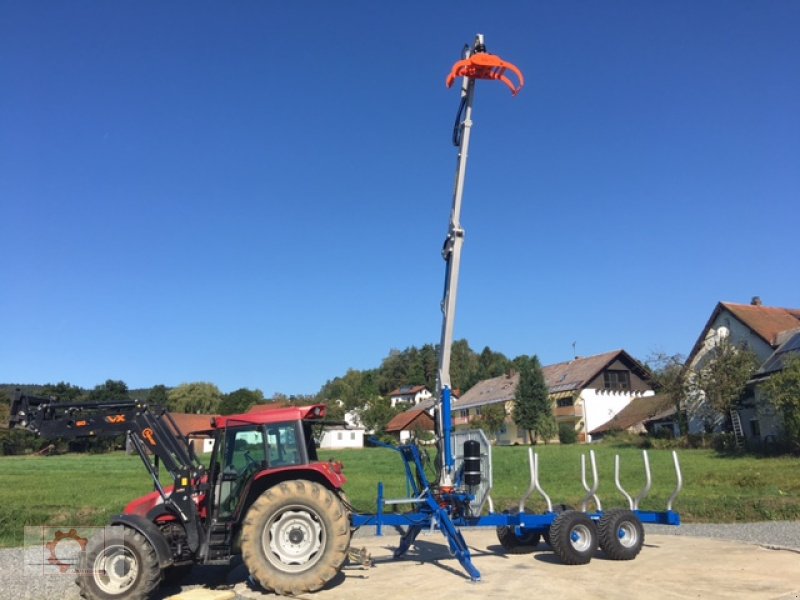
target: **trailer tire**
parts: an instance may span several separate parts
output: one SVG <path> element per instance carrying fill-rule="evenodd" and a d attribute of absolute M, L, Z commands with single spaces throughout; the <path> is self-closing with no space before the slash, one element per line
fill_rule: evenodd
<path fill-rule="evenodd" d="M 283 595 L 295 595 L 318 590 L 336 576 L 346 559 L 351 534 L 346 512 L 336 495 L 321 485 L 305 480 L 293 480 L 280 483 L 262 493 L 248 511 L 242 527 L 241 548 L 244 562 L 250 573 L 264 588 Z"/>
<path fill-rule="evenodd" d="M 639 554 L 644 542 L 644 529 L 640 520 L 634 512 L 626 509 L 613 509 L 606 512 L 600 519 L 598 524 L 600 547 L 608 557 L 614 560 L 633 560 Z"/>
<path fill-rule="evenodd" d="M 573 506 L 566 504 L 558 504 L 553 506 L 552 513 L 558 514 L 570 510 L 574 510 Z M 552 547 L 550 539 L 549 527 L 548 530 L 543 533 L 542 536 L 543 539 L 546 544 Z"/>
<path fill-rule="evenodd" d="M 540 535 L 538 532 L 526 531 L 514 526 L 498 526 L 496 531 L 498 540 L 506 552 L 510 554 L 523 554 L 533 552 L 540 541 Z M 510 511 L 504 511 L 504 514 L 517 514 L 519 509 L 514 509 Z"/>
<path fill-rule="evenodd" d="M 557 516 L 550 529 L 550 539 L 555 552 L 566 565 L 579 565 L 589 563 L 598 544 L 597 528 L 593 520 L 586 514 L 578 511 L 564 511 Z"/>
<path fill-rule="evenodd" d="M 123 526 L 109 526 L 89 540 L 86 550 L 82 555 L 76 580 L 81 596 L 89 600 L 143 600 L 149 597 L 158 586 L 161 580 L 161 571 L 155 551 L 146 538 L 140 533 L 132 528 Z"/>

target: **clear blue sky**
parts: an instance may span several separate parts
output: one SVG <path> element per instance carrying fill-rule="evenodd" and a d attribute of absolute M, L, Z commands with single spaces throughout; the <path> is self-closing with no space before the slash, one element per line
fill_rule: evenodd
<path fill-rule="evenodd" d="M 485 344 L 510 356 L 537 353 L 545 364 L 570 359 L 574 340 L 581 356 L 623 347 L 642 360 L 654 351 L 687 353 L 718 300 L 745 302 L 759 294 L 766 305 L 800 307 L 797 255 L 800 142 L 800 2 L 717 1 L 635 2 L 265 2 L 0 2 L 0 382 L 43 383 L 64 380 L 89 388 L 112 377 L 135 387 L 209 380 L 227 392 L 243 386 L 284 393 L 312 393 L 348 368 L 375 368 L 390 349 L 438 341 L 444 263 L 439 256 L 450 210 L 455 152 L 449 140 L 459 94 L 443 83 L 463 44 L 482 31 L 490 50 L 522 67 L 528 84 L 517 99 L 498 83 L 479 83 L 463 218 L 467 230 L 456 329 L 478 352 Z"/>

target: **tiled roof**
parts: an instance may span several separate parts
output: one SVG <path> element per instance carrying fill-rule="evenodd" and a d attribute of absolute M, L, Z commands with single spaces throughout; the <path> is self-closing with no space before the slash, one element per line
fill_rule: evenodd
<path fill-rule="evenodd" d="M 513 400 L 516 388 L 519 382 L 519 373 L 514 372 L 510 376 L 506 374 L 497 377 L 481 381 L 476 384 L 460 397 L 452 406 L 453 410 L 464 409 L 471 406 L 482 405 Z"/>
<path fill-rule="evenodd" d="M 390 420 L 385 429 L 388 432 L 393 432 L 413 429 L 416 424 L 424 429 L 433 430 L 433 419 L 429 416 L 425 410 L 417 409 L 412 409 L 399 414 Z"/>
<path fill-rule="evenodd" d="M 784 331 L 800 327 L 800 310 L 756 305 L 748 305 L 728 303 L 722 303 L 722 305 L 741 321 L 773 347 L 778 344 L 778 335 Z"/>
<path fill-rule="evenodd" d="M 178 413 L 170 412 L 179 429 L 184 436 L 197 432 L 203 432 L 211 430 L 211 420 L 218 415 L 183 413 Z"/>
<path fill-rule="evenodd" d="M 671 416 L 676 410 L 674 401 L 667 395 L 657 395 L 636 397 L 610 420 L 591 431 L 590 436 L 614 430 L 625 430 L 638 424 Z"/>
<path fill-rule="evenodd" d="M 759 379 L 781 370 L 784 368 L 784 361 L 790 357 L 800 355 L 800 330 L 794 330 L 790 332 L 784 332 L 777 337 L 780 345 L 773 353 L 763 364 L 755 374 L 753 379 Z"/>
<path fill-rule="evenodd" d="M 546 383 L 551 394 L 560 392 L 577 390 L 581 389 L 609 364 L 614 361 L 624 350 L 616 350 L 602 354 L 547 366 L 542 368 Z"/>
<path fill-rule="evenodd" d="M 416 386 L 404 386 L 394 390 L 389 394 L 390 397 L 394 396 L 407 395 L 412 395 L 417 393 L 425 389 L 425 385 L 418 385 Z"/>
<path fill-rule="evenodd" d="M 783 332 L 800 327 L 800 309 L 773 307 L 759 305 L 719 302 L 701 332 L 686 361 L 688 366 L 703 346 L 707 332 L 722 310 L 726 310 L 729 312 L 774 349 L 780 344 L 779 335 Z"/>
<path fill-rule="evenodd" d="M 581 390 L 604 369 L 616 360 L 622 358 L 645 378 L 646 372 L 639 362 L 622 350 L 616 350 L 603 354 L 575 359 L 571 361 L 542 367 L 546 383 L 550 394 Z M 519 380 L 519 374 L 513 372 L 510 376 L 506 374 L 479 382 L 465 393 L 453 405 L 453 410 L 513 400 Z"/>

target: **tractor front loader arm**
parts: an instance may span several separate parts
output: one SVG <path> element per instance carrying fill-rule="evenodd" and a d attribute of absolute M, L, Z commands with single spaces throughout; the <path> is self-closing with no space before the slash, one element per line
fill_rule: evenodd
<path fill-rule="evenodd" d="M 9 424 L 10 429 L 26 429 L 45 439 L 107 437 L 126 435 L 141 458 L 164 502 L 184 522 L 189 546 L 193 552 L 197 551 L 206 536 L 192 495 L 208 486 L 205 482 L 205 468 L 198 460 L 187 438 L 182 434 L 175 421 L 165 408 L 136 401 L 81 403 L 58 402 L 54 399 L 21 394 L 17 392 L 12 400 Z M 163 464 L 175 482 L 169 494 L 162 485 L 159 475 L 159 463 Z"/>

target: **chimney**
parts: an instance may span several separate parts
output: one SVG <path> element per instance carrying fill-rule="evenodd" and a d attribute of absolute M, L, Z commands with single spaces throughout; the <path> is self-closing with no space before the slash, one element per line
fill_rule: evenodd
<path fill-rule="evenodd" d="M 762 306 L 762 301 L 760 297 L 761 296 L 753 296 L 751 300 L 751 305 L 754 306 Z"/>

